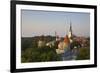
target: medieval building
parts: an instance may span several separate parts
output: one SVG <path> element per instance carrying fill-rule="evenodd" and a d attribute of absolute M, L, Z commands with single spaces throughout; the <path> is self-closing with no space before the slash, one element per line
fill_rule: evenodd
<path fill-rule="evenodd" d="M 70 25 L 68 32 L 68 35 L 65 36 L 63 41 L 60 41 L 58 45 L 58 49 L 56 49 L 56 52 L 59 54 L 64 53 L 65 48 L 67 50 L 71 49 L 69 47 L 69 46 L 73 41 L 72 28 L 71 24 L 72 25 L 70 21 Z"/>

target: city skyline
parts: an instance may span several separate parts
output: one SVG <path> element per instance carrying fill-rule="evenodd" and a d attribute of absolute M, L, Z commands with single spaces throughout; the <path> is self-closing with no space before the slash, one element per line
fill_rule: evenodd
<path fill-rule="evenodd" d="M 89 13 L 69 12 L 65 12 L 57 11 L 59 12 L 53 11 L 40 11 L 36 10 L 38 11 L 34 10 L 21 10 L 21 22 L 22 28 L 21 26 L 22 30 L 22 35 L 20 36 L 25 37 L 31 37 L 44 35 L 48 35 L 55 36 L 55 32 L 57 32 L 57 34 L 61 37 L 63 37 L 68 34 L 69 27 L 70 25 L 70 21 L 72 25 L 72 30 L 74 35 L 81 36 L 89 37 L 90 35 L 90 15 Z"/>

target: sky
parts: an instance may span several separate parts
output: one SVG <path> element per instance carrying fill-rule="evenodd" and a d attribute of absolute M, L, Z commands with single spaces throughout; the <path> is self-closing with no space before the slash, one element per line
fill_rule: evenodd
<path fill-rule="evenodd" d="M 90 15 L 89 13 L 71 12 L 66 12 L 56 11 L 58 12 L 54 11 L 47 11 L 31 10 L 21 10 L 21 36 L 24 37 L 31 37 L 45 35 L 45 36 L 48 35 L 55 36 L 55 32 L 61 37 L 65 37 L 63 36 L 68 35 L 69 25 L 70 27 L 70 21 L 72 25 L 72 31 L 73 31 L 72 33 L 77 36 L 82 36 L 89 37 L 90 35 Z"/>

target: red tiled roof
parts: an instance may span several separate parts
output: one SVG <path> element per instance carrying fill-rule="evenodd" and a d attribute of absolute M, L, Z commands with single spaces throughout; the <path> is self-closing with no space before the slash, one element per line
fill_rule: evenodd
<path fill-rule="evenodd" d="M 68 36 L 65 36 L 64 38 L 64 42 L 68 44 L 69 43 L 70 43 Z"/>

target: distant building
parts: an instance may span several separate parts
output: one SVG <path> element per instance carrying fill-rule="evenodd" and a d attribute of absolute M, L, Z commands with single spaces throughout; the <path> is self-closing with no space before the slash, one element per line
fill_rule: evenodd
<path fill-rule="evenodd" d="M 45 45 L 45 41 L 39 40 L 38 43 L 38 48 L 44 47 Z"/>
<path fill-rule="evenodd" d="M 50 48 L 56 45 L 55 44 L 56 41 L 51 41 L 47 43 L 46 42 L 46 46 L 50 47 Z"/>
<path fill-rule="evenodd" d="M 72 25 L 71 27 L 72 23 L 70 21 L 70 26 L 68 32 L 68 37 L 70 41 L 71 44 L 73 42 L 73 38 L 72 29 Z"/>
<path fill-rule="evenodd" d="M 55 31 L 56 41 L 60 41 L 62 39 L 57 35 L 57 31 L 56 33 Z"/>
<path fill-rule="evenodd" d="M 66 35 L 63 41 L 64 42 L 63 45 L 63 49 L 67 48 L 69 46 L 70 42 L 70 40 L 67 35 Z"/>
<path fill-rule="evenodd" d="M 66 48 L 66 51 L 70 49 L 69 45 L 73 42 L 73 41 L 72 28 L 71 23 L 70 21 L 70 27 L 68 31 L 68 35 L 65 36 L 63 41 L 60 41 L 58 45 L 58 49 L 56 49 L 56 52 L 59 54 L 66 52 L 64 51 Z"/>
<path fill-rule="evenodd" d="M 84 47 L 89 46 L 90 40 L 86 39 L 88 38 L 82 37 L 75 37 L 74 40 L 78 42 L 81 46 L 82 47 Z"/>
<path fill-rule="evenodd" d="M 42 35 L 39 40 L 38 43 L 38 48 L 44 47 L 46 43 L 45 44 L 44 36 Z"/>

